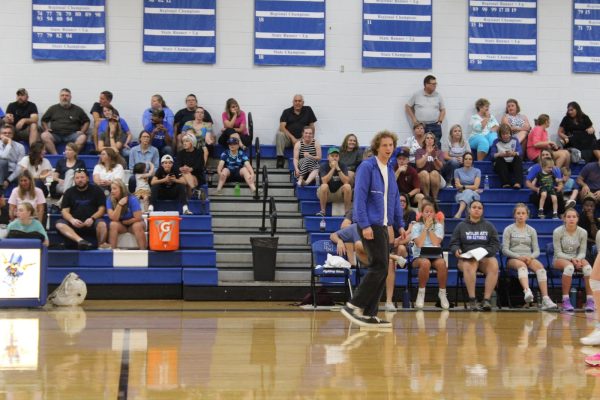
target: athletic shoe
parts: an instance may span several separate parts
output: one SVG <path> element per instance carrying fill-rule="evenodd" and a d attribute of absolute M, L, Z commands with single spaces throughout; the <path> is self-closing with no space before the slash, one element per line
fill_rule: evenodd
<path fill-rule="evenodd" d="M 154 212 L 154 208 L 153 205 L 149 205 L 147 210 L 148 212 L 149 213 Z"/>
<path fill-rule="evenodd" d="M 538 218 L 543 219 L 545 218 L 544 210 L 543 209 L 539 209 L 538 212 Z"/>
<path fill-rule="evenodd" d="M 184 205 L 182 209 L 184 215 L 193 215 L 192 211 L 190 210 L 189 209 L 187 205 Z"/>
<path fill-rule="evenodd" d="M 585 306 L 585 312 L 594 312 L 596 308 L 595 305 L 594 299 L 592 298 L 587 298 Z"/>
<path fill-rule="evenodd" d="M 440 289 L 438 293 L 438 297 L 440 301 L 440 305 L 442 309 L 447 310 L 451 307 L 447 298 L 447 294 L 445 289 Z"/>
<path fill-rule="evenodd" d="M 545 296 L 542 300 L 541 310 L 553 310 L 558 308 L 557 304 L 552 301 L 549 296 Z"/>
<path fill-rule="evenodd" d="M 284 157 L 280 156 L 277 157 L 276 168 L 279 169 L 284 168 Z"/>
<path fill-rule="evenodd" d="M 572 199 L 569 199 L 565 204 L 565 209 L 571 208 L 575 206 L 576 205 L 576 201 Z"/>
<path fill-rule="evenodd" d="M 492 311 L 492 307 L 491 303 L 489 299 L 484 299 L 481 305 L 481 310 L 487 312 Z"/>
<path fill-rule="evenodd" d="M 351 303 L 346 303 L 347 305 L 341 308 L 340 312 L 351 322 L 359 326 L 373 326 L 368 321 L 371 317 L 366 317 L 362 315 L 362 310 L 352 305 L 348 305 Z"/>
<path fill-rule="evenodd" d="M 385 305 L 384 310 L 387 312 L 396 312 L 397 310 L 393 302 L 386 302 Z"/>
<path fill-rule="evenodd" d="M 92 250 L 93 248 L 93 244 L 86 240 L 80 240 L 77 244 L 78 250 Z"/>
<path fill-rule="evenodd" d="M 393 260 L 398 266 L 398 267 L 402 268 L 406 265 L 407 261 L 404 257 L 392 254 L 390 254 L 389 258 Z"/>
<path fill-rule="evenodd" d="M 419 288 L 418 291 L 417 297 L 415 303 L 415 308 L 418 309 L 422 309 L 424 306 L 425 292 L 425 288 Z"/>
<path fill-rule="evenodd" d="M 525 303 L 529 303 L 533 302 L 534 298 L 534 296 L 530 288 L 527 288 L 524 292 L 524 299 Z"/>
<path fill-rule="evenodd" d="M 470 299 L 467 305 L 467 309 L 470 311 L 480 311 L 478 304 L 476 299 Z"/>
<path fill-rule="evenodd" d="M 360 325 L 362 330 L 362 328 L 371 329 L 391 329 L 392 327 L 392 323 L 388 321 L 383 320 L 375 316 L 368 317 L 364 316 L 366 317 L 363 317 L 366 324 L 364 325 Z"/>
<path fill-rule="evenodd" d="M 105 243 L 100 244 L 98 247 L 99 250 L 110 250 L 112 249 L 111 245 L 105 242 Z"/>
<path fill-rule="evenodd" d="M 552 219 L 559 219 L 558 213 L 556 212 L 554 212 L 552 216 Z"/>
<path fill-rule="evenodd" d="M 565 311 L 569 312 L 574 311 L 574 308 L 571 303 L 569 298 L 567 297 L 568 298 L 563 298 L 562 305 L 562 310 Z"/>
<path fill-rule="evenodd" d="M 323 217 L 327 214 L 326 213 L 324 210 L 320 210 L 320 211 L 316 213 L 316 216 Z"/>
<path fill-rule="evenodd" d="M 580 338 L 581 345 L 582 344 L 588 346 L 595 346 L 600 345 L 600 329 L 597 328 L 588 335 L 584 337 Z"/>

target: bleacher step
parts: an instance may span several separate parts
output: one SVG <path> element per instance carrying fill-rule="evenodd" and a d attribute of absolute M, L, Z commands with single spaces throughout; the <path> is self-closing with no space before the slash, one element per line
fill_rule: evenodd
<path fill-rule="evenodd" d="M 240 209 L 243 209 L 244 213 L 249 213 L 262 212 L 263 206 L 262 201 L 257 202 L 251 201 L 246 201 L 238 198 L 234 200 L 213 200 L 211 203 L 211 214 L 215 215 L 226 212 L 231 214 L 240 212 Z M 298 212 L 298 204 L 290 196 L 290 200 L 284 201 L 276 198 L 276 207 L 278 212 Z M 267 213 L 268 211 L 268 204 L 267 206 Z"/>
<path fill-rule="evenodd" d="M 235 282 L 246 281 L 254 281 L 253 271 L 250 269 L 248 270 L 219 270 L 218 275 L 219 282 L 231 281 Z M 292 270 L 276 271 L 275 276 L 275 282 L 287 282 L 292 281 L 305 282 L 310 279 L 310 271 L 307 267 L 305 270 Z M 307 286 L 311 286 L 308 283 Z"/>
<path fill-rule="evenodd" d="M 238 266 L 252 266 L 252 251 L 248 249 L 231 248 L 218 250 L 216 256 L 216 263 L 218 268 L 222 268 L 222 263 L 238 263 Z M 278 249 L 277 254 L 277 267 L 291 263 L 309 265 L 311 260 L 311 254 L 308 245 L 305 249 L 291 250 Z"/>
<path fill-rule="evenodd" d="M 216 200 L 228 197 L 233 198 L 238 198 L 242 197 L 251 198 L 252 196 L 250 191 L 245 183 L 240 187 L 240 196 L 236 196 L 234 192 L 235 188 L 233 187 L 223 187 L 221 195 L 215 195 L 216 188 L 209 188 L 209 196 L 211 200 Z M 285 187 L 269 185 L 268 195 L 276 198 L 281 197 L 294 197 L 294 190 L 291 184 Z"/>
<path fill-rule="evenodd" d="M 223 245 L 232 246 L 239 246 L 250 242 L 250 237 L 266 237 L 270 236 L 270 233 L 254 233 L 250 234 L 246 233 L 241 233 L 237 232 L 223 233 L 214 233 L 214 244 L 215 248 L 225 246 Z M 278 244 L 284 246 L 293 245 L 297 244 L 306 246 L 308 243 L 308 236 L 305 234 L 296 234 L 298 233 L 289 234 L 278 232 L 276 236 L 278 239 Z"/>
<path fill-rule="evenodd" d="M 227 228 L 229 227 L 234 228 L 253 228 L 257 229 L 262 226 L 262 217 L 258 216 L 241 216 L 228 214 L 230 215 L 213 215 L 212 222 L 212 228 Z M 277 229 L 296 228 L 303 228 L 303 219 L 296 215 L 292 216 L 279 216 L 277 220 Z M 270 227 L 269 223 L 267 218 L 267 227 Z"/>

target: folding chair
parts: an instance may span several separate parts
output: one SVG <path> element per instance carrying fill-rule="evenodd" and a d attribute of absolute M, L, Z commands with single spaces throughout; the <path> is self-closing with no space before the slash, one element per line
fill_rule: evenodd
<path fill-rule="evenodd" d="M 458 305 L 458 293 L 459 287 L 462 292 L 463 304 L 465 309 L 467 309 L 467 301 L 468 295 L 464 281 L 463 271 L 457 267 L 457 285 L 455 291 L 455 297 Z M 485 286 L 485 280 L 486 276 L 481 271 L 477 270 L 476 275 L 475 290 L 478 287 Z M 497 294 L 499 289 L 498 282 L 495 289 Z M 497 302 L 497 308 L 500 309 L 502 308 L 499 302 Z M 501 270 L 500 261 L 499 262 L 499 278 L 501 273 L 500 270 Z M 496 255 L 497 260 L 499 255 Z"/>
<path fill-rule="evenodd" d="M 508 257 L 500 254 L 499 261 L 500 270 L 499 275 L 498 290 L 500 290 L 500 286 L 503 286 L 504 294 L 506 296 L 508 305 L 509 308 L 513 308 L 512 300 L 510 294 L 510 277 L 518 277 L 518 272 L 514 269 L 509 269 L 507 265 Z M 528 269 L 528 276 L 529 286 L 532 290 L 537 286 L 536 274 L 532 271 Z M 502 282 L 502 285 L 499 284 Z"/>
<path fill-rule="evenodd" d="M 550 283 L 550 287 L 555 290 L 555 279 L 561 279 L 561 274 L 554 276 L 555 270 L 553 266 L 552 260 L 554 255 L 554 250 L 553 243 L 548 243 L 546 246 L 546 258 L 547 262 L 546 267 L 547 272 Z M 578 282 L 577 288 L 580 289 L 584 286 L 583 273 L 576 270 L 572 277 L 572 287 L 576 278 Z M 561 282 L 561 288 L 562 286 L 562 280 Z"/>
<path fill-rule="evenodd" d="M 348 300 L 352 297 L 351 269 L 343 268 L 333 268 L 325 267 L 315 270 L 315 265 L 324 265 L 328 254 L 337 255 L 337 246 L 331 240 L 320 240 L 312 243 L 311 263 L 310 267 L 311 271 L 311 290 L 313 301 L 313 307 L 316 307 L 317 293 L 316 289 L 317 285 L 326 286 L 344 286 L 344 291 L 345 299 Z M 358 275 L 358 266 L 356 272 Z"/>

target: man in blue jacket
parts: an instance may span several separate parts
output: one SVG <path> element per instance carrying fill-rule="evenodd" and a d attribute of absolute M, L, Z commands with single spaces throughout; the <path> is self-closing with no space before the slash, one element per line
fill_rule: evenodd
<path fill-rule="evenodd" d="M 362 162 L 357 171 L 355 183 L 355 193 L 353 213 L 363 245 L 369 261 L 367 273 L 356 290 L 353 297 L 341 310 L 342 314 L 352 322 L 360 326 L 384 328 L 391 328 L 391 323 L 377 318 L 378 306 L 384 289 L 388 270 L 389 248 L 388 225 L 393 225 L 399 228 L 403 226 L 398 190 L 393 169 L 388 163 L 396 147 L 397 135 L 387 131 L 381 131 L 373 138 L 371 146 L 374 156 Z"/>

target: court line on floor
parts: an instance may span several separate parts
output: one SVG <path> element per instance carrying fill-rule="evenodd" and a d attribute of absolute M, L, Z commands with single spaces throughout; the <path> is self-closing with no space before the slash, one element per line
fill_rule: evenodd
<path fill-rule="evenodd" d="M 127 400 L 128 396 L 129 367 L 129 345 L 130 329 L 124 329 L 123 342 L 122 354 L 121 359 L 121 365 L 119 377 L 118 395 L 117 400 Z"/>

